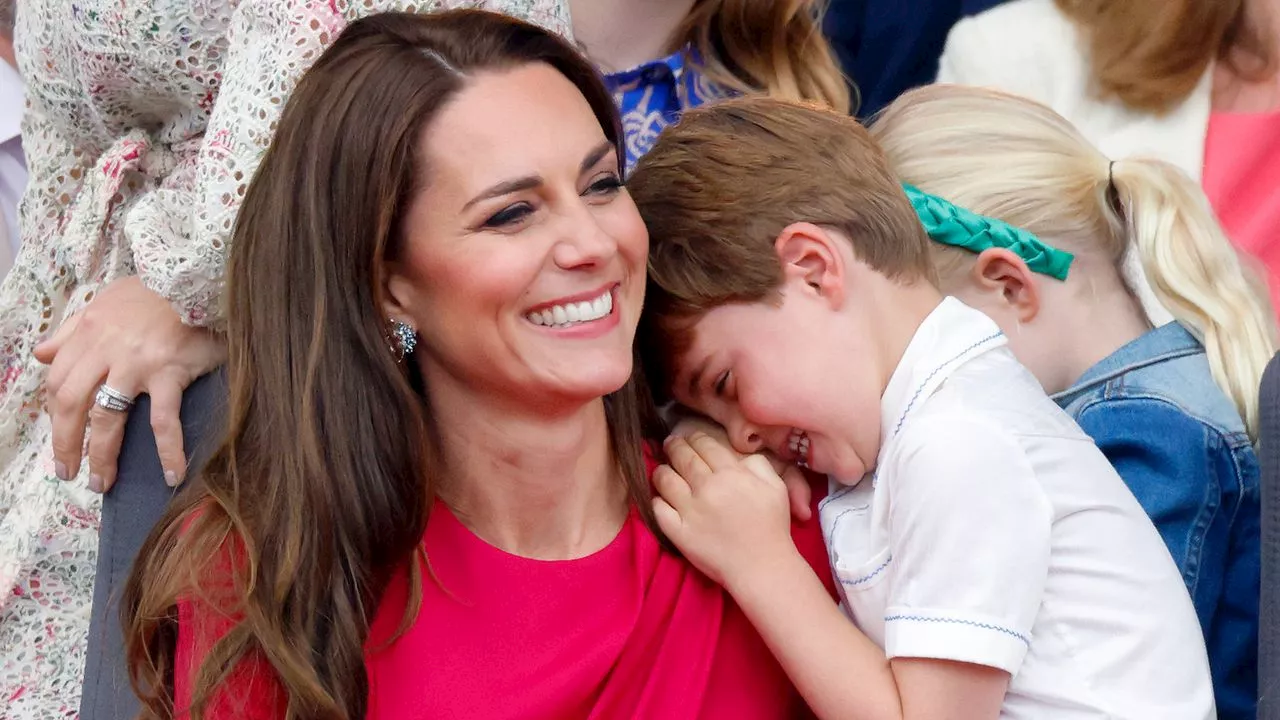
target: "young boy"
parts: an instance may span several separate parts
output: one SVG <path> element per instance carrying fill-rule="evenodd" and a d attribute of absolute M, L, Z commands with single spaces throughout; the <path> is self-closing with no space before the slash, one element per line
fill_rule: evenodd
<path fill-rule="evenodd" d="M 822 718 L 1213 718 L 1214 705 L 1203 641 L 1187 591 L 1158 533 L 1105 458 L 1011 355 L 997 326 L 982 314 L 938 293 L 924 230 L 882 156 L 856 121 L 827 111 L 750 97 L 689 112 L 642 161 L 628 185 L 651 231 L 650 278 L 641 348 L 651 383 L 726 427 L 733 450 L 704 435 L 667 441 L 669 464 L 654 474 L 658 520 L 672 541 L 709 576 L 723 584 L 755 624 L 814 710 Z M 789 541 L 787 493 L 777 476 L 747 468 L 734 452 L 768 451 L 831 477 L 831 493 L 820 505 L 821 520 L 849 624 Z"/>

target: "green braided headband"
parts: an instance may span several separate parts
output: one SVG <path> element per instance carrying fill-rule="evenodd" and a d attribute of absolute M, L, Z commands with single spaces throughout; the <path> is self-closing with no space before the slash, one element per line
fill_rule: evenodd
<path fill-rule="evenodd" d="M 903 184 L 903 188 L 930 238 L 935 242 L 979 253 L 992 247 L 1007 249 L 1022 259 L 1032 271 L 1065 281 L 1073 258 L 1071 253 L 1048 246 L 1029 232 L 999 220 L 982 216 L 960 207 L 942 198 L 928 194 L 910 185 Z"/>

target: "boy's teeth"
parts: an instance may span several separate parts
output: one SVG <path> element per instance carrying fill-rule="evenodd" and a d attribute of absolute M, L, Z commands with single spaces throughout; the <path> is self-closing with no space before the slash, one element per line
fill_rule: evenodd
<path fill-rule="evenodd" d="M 794 429 L 788 439 L 788 448 L 792 454 L 796 456 L 796 462 L 803 467 L 807 465 L 810 443 L 809 437 L 804 432 Z"/>
<path fill-rule="evenodd" d="M 601 319 L 611 314 L 613 308 L 612 291 L 605 291 L 602 295 L 590 301 L 586 301 L 557 305 L 545 310 L 528 313 L 526 317 L 535 324 L 551 327 L 567 327 L 577 323 L 589 322 Z"/>

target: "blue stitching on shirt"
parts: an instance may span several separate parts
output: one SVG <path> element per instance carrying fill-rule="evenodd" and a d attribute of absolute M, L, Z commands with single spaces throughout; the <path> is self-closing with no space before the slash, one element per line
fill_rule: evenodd
<path fill-rule="evenodd" d="M 890 555 L 882 564 L 870 573 L 852 581 L 842 579 L 841 583 L 846 586 L 853 587 L 867 582 L 873 579 L 887 568 L 892 562 L 892 555 Z"/>
<path fill-rule="evenodd" d="M 1002 336 L 1002 332 L 998 331 L 993 334 L 976 342 L 945 362 L 935 368 L 920 384 L 904 410 L 894 430 L 894 437 L 899 432 L 908 414 L 924 389 L 933 377 L 944 368 L 980 346 Z"/>
<path fill-rule="evenodd" d="M 895 427 L 893 435 L 895 437 L 901 429 L 907 416 L 932 378 L 945 368 L 970 352 L 984 344 L 1003 336 L 1002 331 L 998 331 L 974 343 L 950 359 L 936 367 L 919 385 L 901 415 Z M 819 511 L 825 510 L 826 506 L 842 498 L 854 489 L 857 485 L 851 485 L 843 488 L 835 493 L 824 498 L 819 503 Z M 878 469 L 873 473 L 871 480 L 873 488 L 877 486 L 878 476 Z"/>
<path fill-rule="evenodd" d="M 828 554 L 830 563 L 835 566 L 834 541 L 834 536 L 838 528 L 840 521 L 849 513 L 867 510 L 870 506 L 868 503 L 857 507 L 844 509 L 835 517 L 830 526 L 830 532 L 823 532 L 824 545 L 828 548 Z"/>
<path fill-rule="evenodd" d="M 829 504 L 838 500 L 846 495 L 853 490 L 855 486 L 845 486 L 839 490 L 834 494 L 828 496 L 819 502 L 819 511 L 823 510 Z"/>
<path fill-rule="evenodd" d="M 1013 630 L 999 626 L 971 621 L 950 618 L 928 617 L 913 615 L 894 615 L 885 617 L 885 622 L 900 620 L 907 620 L 925 622 L 960 624 L 999 632 L 1013 637 L 1021 641 L 1029 647 L 1030 643 L 1027 637 Z"/>

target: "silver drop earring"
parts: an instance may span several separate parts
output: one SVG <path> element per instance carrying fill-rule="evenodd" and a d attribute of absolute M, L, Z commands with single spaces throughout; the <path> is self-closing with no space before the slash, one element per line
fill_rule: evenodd
<path fill-rule="evenodd" d="M 397 360 L 402 360 L 413 353 L 417 343 L 417 337 L 415 329 L 411 326 L 399 320 L 391 319 L 392 336 L 395 344 L 391 349 L 397 355 Z"/>

